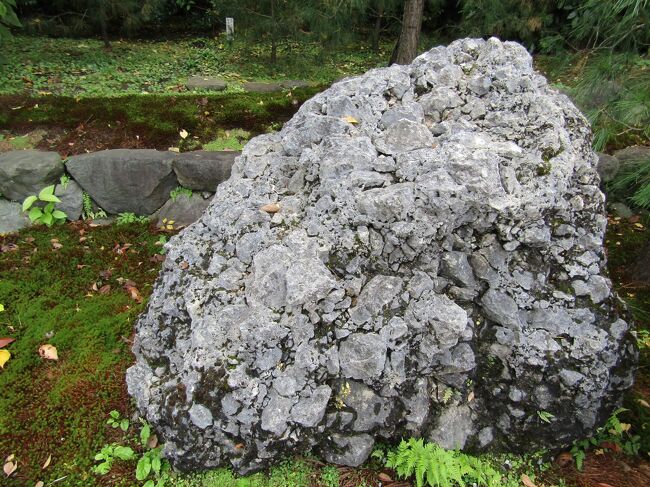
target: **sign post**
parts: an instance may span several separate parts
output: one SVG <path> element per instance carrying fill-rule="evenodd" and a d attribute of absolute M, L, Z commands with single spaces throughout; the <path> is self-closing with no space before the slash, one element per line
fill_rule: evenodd
<path fill-rule="evenodd" d="M 228 17 L 226 19 L 226 35 L 227 41 L 230 46 L 232 46 L 234 39 L 234 18 Z"/>

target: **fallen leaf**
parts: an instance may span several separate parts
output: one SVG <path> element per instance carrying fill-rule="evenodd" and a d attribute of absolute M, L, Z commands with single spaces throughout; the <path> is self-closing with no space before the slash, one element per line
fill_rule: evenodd
<path fill-rule="evenodd" d="M 138 290 L 135 286 L 125 285 L 124 288 L 132 299 L 138 303 L 142 303 L 142 298 Z"/>
<path fill-rule="evenodd" d="M 0 350 L 0 368 L 4 368 L 4 366 L 11 356 L 10 352 L 6 350 Z"/>
<path fill-rule="evenodd" d="M 468 403 L 473 401 L 475 397 L 475 395 L 474 391 L 471 391 L 468 396 L 467 401 Z"/>
<path fill-rule="evenodd" d="M 650 404 L 646 401 L 642 399 L 637 399 L 637 402 L 642 406 L 646 408 L 650 408 Z"/>
<path fill-rule="evenodd" d="M 111 288 L 112 287 L 108 284 L 105 284 L 107 285 L 103 285 L 100 289 L 99 287 L 99 293 L 102 294 L 107 294 L 110 292 Z"/>
<path fill-rule="evenodd" d="M 342 117 L 342 120 L 346 122 L 355 125 L 353 124 L 357 124 L 360 122 L 355 118 L 349 115 L 347 116 Z"/>
<path fill-rule="evenodd" d="M 51 246 L 54 251 L 61 249 L 64 246 L 61 243 L 57 242 L 52 242 Z"/>
<path fill-rule="evenodd" d="M 15 341 L 15 340 L 16 339 L 7 337 L 8 338 L 0 338 L 0 348 L 4 348 L 5 347 L 11 343 Z"/>
<path fill-rule="evenodd" d="M 44 487 L 44 485 L 43 481 L 38 481 L 35 485 L 34 487 Z"/>
<path fill-rule="evenodd" d="M 530 477 L 525 474 L 522 474 L 521 476 L 521 480 L 524 486 L 527 487 L 537 487 L 535 483 L 530 479 Z"/>
<path fill-rule="evenodd" d="M 40 356 L 45 359 L 52 360 L 58 360 L 58 355 L 56 347 L 50 344 L 45 344 L 40 346 L 38 351 Z"/>
<path fill-rule="evenodd" d="M 280 207 L 278 203 L 271 203 L 263 206 L 259 209 L 262 211 L 272 214 L 276 213 L 280 211 Z"/>
<path fill-rule="evenodd" d="M 14 473 L 17 469 L 17 462 L 13 462 L 13 455 L 11 455 L 12 460 L 8 460 L 4 465 L 3 470 L 6 476 L 8 477 Z"/>
<path fill-rule="evenodd" d="M 383 482 L 392 482 L 393 479 L 388 475 L 385 473 L 381 472 L 378 476 L 378 479 Z"/>
<path fill-rule="evenodd" d="M 169 151 L 177 153 L 180 153 L 180 149 L 176 147 L 169 147 L 168 150 Z"/>
<path fill-rule="evenodd" d="M 147 447 L 150 449 L 156 448 L 156 447 L 158 444 L 158 440 L 157 435 L 153 434 L 149 437 L 147 444 Z"/>
<path fill-rule="evenodd" d="M 91 290 L 96 292 L 98 291 L 98 287 L 96 282 L 95 281 L 91 287 Z"/>
<path fill-rule="evenodd" d="M 45 462 L 42 467 L 42 470 L 46 469 L 50 464 L 51 462 L 51 454 L 50 454 Z"/>
<path fill-rule="evenodd" d="M 613 487 L 612 485 L 607 483 L 602 483 L 602 482 L 597 484 L 598 487 Z"/>
<path fill-rule="evenodd" d="M 149 260 L 154 263 L 161 263 L 165 261 L 166 257 L 165 255 L 158 254 L 154 254 Z"/>
<path fill-rule="evenodd" d="M 245 448 L 245 445 L 243 443 L 239 443 L 235 445 L 235 449 L 239 450 Z"/>
<path fill-rule="evenodd" d="M 179 133 L 179 134 L 182 139 L 186 139 L 187 138 L 189 134 L 186 130 L 182 129 Z"/>
<path fill-rule="evenodd" d="M 189 263 L 185 261 L 182 261 L 179 265 L 180 268 L 184 270 L 187 270 L 189 267 Z"/>
<path fill-rule="evenodd" d="M 573 464 L 574 460 L 573 455 L 569 452 L 562 452 L 556 457 L 555 462 L 561 467 L 566 467 Z"/>

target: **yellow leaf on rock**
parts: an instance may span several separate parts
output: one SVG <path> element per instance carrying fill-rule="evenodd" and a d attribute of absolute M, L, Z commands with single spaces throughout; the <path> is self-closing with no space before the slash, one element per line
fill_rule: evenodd
<path fill-rule="evenodd" d="M 357 124 L 360 122 L 355 118 L 349 115 L 347 116 L 342 117 L 342 120 L 346 122 L 355 125 L 353 124 Z"/>
<path fill-rule="evenodd" d="M 39 354 L 42 358 L 50 360 L 58 360 L 58 355 L 56 347 L 50 344 L 44 344 L 39 347 Z"/>
<path fill-rule="evenodd" d="M 0 350 L 0 368 L 4 368 L 5 363 L 10 359 L 11 355 L 9 351 L 5 350 Z"/>
<path fill-rule="evenodd" d="M 260 208 L 260 210 L 269 213 L 276 213 L 280 211 L 280 207 L 279 204 L 275 203 L 271 203 L 265 205 Z"/>

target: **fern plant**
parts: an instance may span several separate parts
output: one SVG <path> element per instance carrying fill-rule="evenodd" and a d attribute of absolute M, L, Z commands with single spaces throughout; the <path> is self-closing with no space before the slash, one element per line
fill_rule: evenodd
<path fill-rule="evenodd" d="M 400 479 L 415 476 L 416 486 L 421 487 L 425 485 L 432 487 L 452 487 L 457 486 L 464 487 L 475 483 L 479 486 L 496 487 L 501 485 L 501 475 L 491 466 L 478 458 L 470 456 L 454 450 L 446 450 L 433 443 L 426 443 L 421 439 L 410 438 L 409 440 L 403 440 L 395 450 L 388 452 L 386 466 L 395 470 Z"/>

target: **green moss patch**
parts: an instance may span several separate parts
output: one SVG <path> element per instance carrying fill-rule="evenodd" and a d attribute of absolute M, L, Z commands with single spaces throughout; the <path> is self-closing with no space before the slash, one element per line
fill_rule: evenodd
<path fill-rule="evenodd" d="M 0 374 L 0 455 L 15 454 L 19 467 L 7 485 L 28 485 L 40 480 L 47 482 L 66 476 L 64 485 L 93 485 L 97 480 L 90 470 L 94 455 L 104 443 L 111 441 L 112 430 L 105 426 L 107 412 L 114 409 L 128 415 L 131 409 L 124 381 L 125 370 L 132 360 L 130 349 L 134 321 L 145 305 L 137 302 L 122 288 L 127 279 L 132 281 L 145 299 L 159 270 L 159 262 L 149 260 L 159 249 L 154 243 L 158 237 L 146 225 L 133 225 L 90 228 L 82 224 L 30 229 L 16 236 L 0 238 L 0 301 L 6 309 L 0 316 L 0 336 L 16 338 L 7 348 L 13 354 Z M 42 359 L 37 351 L 43 343 L 56 346 L 59 360 L 55 361 Z M 41 472 L 41 466 L 51 454 L 52 464 Z"/>

